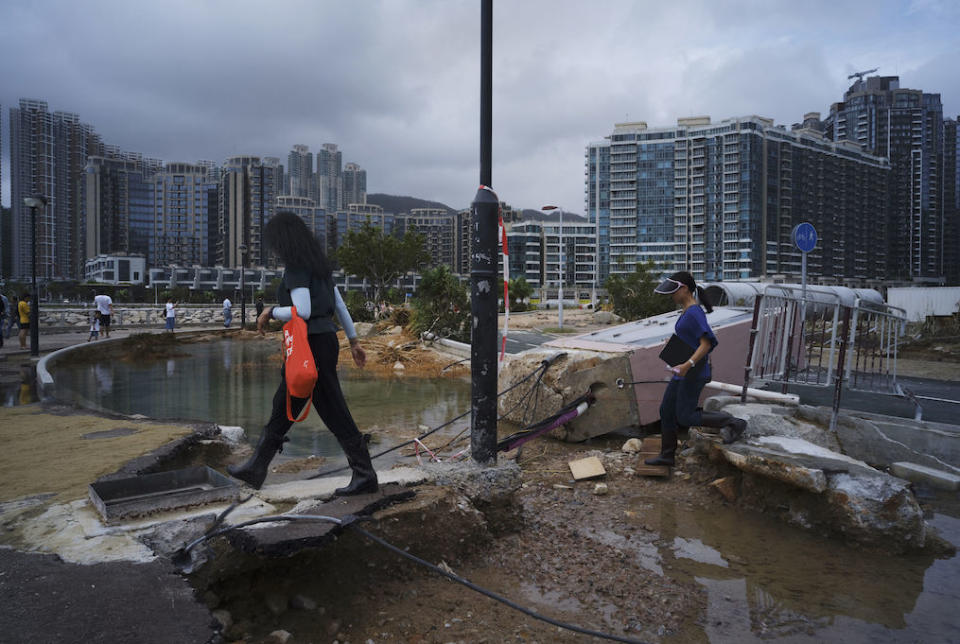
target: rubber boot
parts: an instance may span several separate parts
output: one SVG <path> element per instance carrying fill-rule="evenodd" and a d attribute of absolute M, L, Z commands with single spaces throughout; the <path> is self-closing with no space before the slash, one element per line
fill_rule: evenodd
<path fill-rule="evenodd" d="M 658 456 L 644 460 L 644 463 L 648 465 L 674 466 L 675 462 L 675 455 L 677 447 L 677 429 L 669 429 L 663 428 L 661 434 L 661 449 Z"/>
<path fill-rule="evenodd" d="M 275 454 L 282 451 L 282 445 L 287 440 L 284 433 L 276 433 L 265 427 L 253 453 L 246 462 L 238 466 L 231 465 L 227 467 L 228 472 L 234 477 L 243 481 L 255 489 L 260 489 L 267 475 L 269 466 Z"/>
<path fill-rule="evenodd" d="M 701 424 L 706 427 L 719 428 L 723 444 L 730 444 L 736 441 L 742 435 L 748 425 L 745 420 L 737 418 L 724 412 L 710 411 L 702 411 L 702 417 Z"/>
<path fill-rule="evenodd" d="M 367 437 L 357 432 L 356 436 L 340 442 L 352 471 L 351 482 L 346 486 L 335 490 L 335 496 L 346 496 L 378 492 L 379 487 L 377 475 L 372 463 L 367 446 Z"/>

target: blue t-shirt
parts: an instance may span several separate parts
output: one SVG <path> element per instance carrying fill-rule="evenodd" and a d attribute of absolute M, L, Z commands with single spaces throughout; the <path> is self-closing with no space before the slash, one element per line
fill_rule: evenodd
<path fill-rule="evenodd" d="M 698 305 L 692 305 L 683 312 L 675 324 L 675 333 L 681 340 L 696 350 L 699 346 L 701 337 L 706 336 L 711 345 L 710 352 L 717 346 L 718 341 L 710 327 L 703 309 Z M 707 379 L 711 378 L 711 366 L 708 360 L 701 373 L 701 377 Z"/>

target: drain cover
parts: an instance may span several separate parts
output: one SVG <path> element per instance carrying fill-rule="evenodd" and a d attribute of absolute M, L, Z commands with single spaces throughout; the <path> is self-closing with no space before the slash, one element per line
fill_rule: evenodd
<path fill-rule="evenodd" d="M 114 520 L 185 507 L 235 499 L 239 496 L 239 488 L 234 481 L 207 466 L 190 468 L 95 483 L 89 485 L 89 498 L 107 522 Z"/>

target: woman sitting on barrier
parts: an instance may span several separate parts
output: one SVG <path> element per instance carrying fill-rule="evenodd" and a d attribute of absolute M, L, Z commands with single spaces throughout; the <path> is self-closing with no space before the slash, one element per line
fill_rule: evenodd
<path fill-rule="evenodd" d="M 671 295 L 674 302 L 683 311 L 675 325 L 675 335 L 694 352 L 689 359 L 673 367 L 674 374 L 665 391 L 660 408 L 661 438 L 661 450 L 659 456 L 644 460 L 647 465 L 674 465 L 677 445 L 677 434 L 679 425 L 719 428 L 724 443 L 728 444 L 737 440 L 746 428 L 746 421 L 734 417 L 727 413 L 704 411 L 698 407 L 698 401 L 703 388 L 711 378 L 711 367 L 709 355 L 719 342 L 710 327 L 703 309 L 709 313 L 713 310 L 702 287 L 698 287 L 689 272 L 681 271 L 672 275 L 655 288 L 656 293 Z M 698 295 L 700 306 L 694 295 Z"/>

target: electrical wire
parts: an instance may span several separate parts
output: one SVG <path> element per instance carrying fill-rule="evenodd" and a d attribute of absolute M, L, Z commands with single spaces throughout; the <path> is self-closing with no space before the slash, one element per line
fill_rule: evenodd
<path fill-rule="evenodd" d="M 191 550 L 203 542 L 231 531 L 257 524 L 275 522 L 287 522 L 303 520 L 320 521 L 334 524 L 342 528 L 349 528 L 371 541 L 404 558 L 425 567 L 434 572 L 530 617 L 563 629 L 601 639 L 632 644 L 646 644 L 640 640 L 625 637 L 585 628 L 577 625 L 564 622 L 542 615 L 494 592 L 477 585 L 457 575 L 416 556 L 386 541 L 380 537 L 356 525 L 357 521 L 369 518 L 350 515 L 341 519 L 324 515 L 295 515 L 285 514 L 269 517 L 260 517 L 229 526 L 207 533 L 193 541 L 176 553 L 174 557 L 175 563 L 184 564 L 189 563 Z M 221 515 L 221 520 L 233 509 L 234 505 Z"/>

